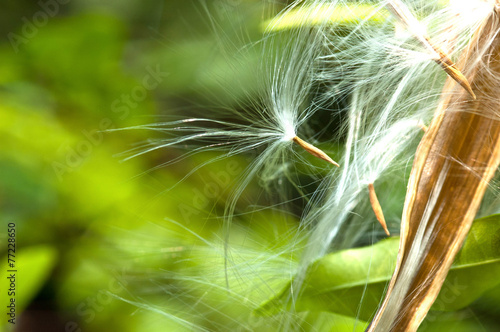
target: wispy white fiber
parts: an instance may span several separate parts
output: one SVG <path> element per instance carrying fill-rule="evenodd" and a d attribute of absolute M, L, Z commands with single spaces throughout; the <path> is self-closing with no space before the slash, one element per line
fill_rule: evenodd
<path fill-rule="evenodd" d="M 199 117 L 127 128 L 159 132 L 164 135 L 161 139 L 150 141 L 130 151 L 130 158 L 161 149 L 184 148 L 187 152 L 167 164 L 204 151 L 220 151 L 220 158 L 257 151 L 225 207 L 226 233 L 230 228 L 237 201 L 251 181 L 259 177 L 265 186 L 290 171 L 289 164 L 300 160 L 293 148 L 293 138 L 298 135 L 307 141 L 314 141 L 314 135 L 308 128 L 308 124 L 329 101 L 345 101 L 346 109 L 330 110 L 332 116 L 342 114 L 344 119 L 338 131 L 322 132 L 322 137 L 330 135 L 331 142 L 342 143 L 341 155 L 331 156 L 341 165 L 340 169 L 332 167 L 311 197 L 310 204 L 304 211 L 299 232 L 289 246 L 279 252 L 263 255 L 253 250 L 221 250 L 211 242 L 205 243 L 209 249 L 200 250 L 200 255 L 221 255 L 225 264 L 224 269 L 216 271 L 214 278 L 192 278 L 189 282 L 198 284 L 197 289 L 228 287 L 229 297 L 248 302 L 233 287 L 254 282 L 271 294 L 280 292 L 272 283 L 272 274 L 294 276 L 289 302 L 292 309 L 281 317 L 273 318 L 284 330 L 295 331 L 293 304 L 301 294 L 305 272 L 310 264 L 330 251 L 353 247 L 380 233 L 371 231 L 375 218 L 369 204 L 368 184 L 389 184 L 409 173 L 417 144 L 422 134 L 422 124 L 428 124 L 438 106 L 446 74 L 436 62 L 436 53 L 429 39 L 454 61 L 467 45 L 473 32 L 490 12 L 495 2 L 491 0 L 449 1 L 434 0 L 394 1 L 378 1 L 304 0 L 294 2 L 275 17 L 267 27 L 261 41 L 233 53 L 238 56 L 256 47 L 262 47 L 261 66 L 255 70 L 261 88 L 258 94 L 248 92 L 249 105 L 206 112 Z M 432 224 L 423 226 L 417 235 L 423 244 L 408 255 L 412 258 L 424 249 Z M 358 7 L 363 9 L 363 17 L 351 26 L 335 14 L 356 15 Z M 285 258 L 288 253 L 302 251 L 301 262 Z M 397 232 L 399 219 L 393 219 L 392 230 Z M 401 271 L 410 280 L 415 270 Z M 247 305 L 255 310 L 260 304 L 253 300 Z M 319 94 L 316 100 L 311 99 L 312 92 Z M 326 89 L 315 90 L 318 83 Z M 404 295 L 406 289 L 393 291 Z M 289 14 L 300 21 L 289 20 Z"/>
<path fill-rule="evenodd" d="M 289 164 L 294 162 L 307 163 L 293 147 L 294 138 L 298 136 L 308 142 L 313 143 L 315 139 L 308 129 L 308 122 L 319 108 L 309 102 L 317 81 L 321 55 L 325 52 L 326 25 L 308 26 L 298 25 L 285 32 L 275 31 L 273 25 L 280 24 L 281 20 L 277 18 L 266 30 L 261 41 L 233 50 L 230 45 L 224 45 L 221 37 L 221 47 L 230 48 L 222 52 L 229 56 L 245 58 L 250 53 L 260 50 L 260 66 L 254 69 L 255 79 L 259 87 L 259 91 L 248 91 L 248 104 L 220 107 L 210 110 L 210 116 L 183 119 L 174 121 L 155 123 L 120 129 L 121 130 L 146 130 L 161 133 L 163 137 L 147 141 L 124 154 L 125 160 L 158 150 L 179 149 L 188 150 L 184 154 L 159 166 L 167 166 L 197 153 L 208 151 L 220 151 L 221 155 L 208 163 L 227 157 L 247 153 L 255 156 L 245 172 L 227 205 L 226 216 L 232 218 L 237 200 L 248 183 L 257 177 L 263 180 L 262 184 L 267 186 L 269 181 L 286 176 L 290 169 Z M 334 5 L 320 7 L 322 15 L 335 11 Z M 298 1 L 286 9 L 284 13 L 306 4 Z M 319 8 L 303 14 L 312 17 L 319 15 Z M 186 174 L 190 175 L 199 168 L 195 168 Z M 303 16 L 304 22 L 309 19 Z"/>
<path fill-rule="evenodd" d="M 310 238 L 302 259 L 298 276 L 295 280 L 294 295 L 299 297 L 303 277 L 308 265 L 331 250 L 350 247 L 356 244 L 369 227 L 353 221 L 362 212 L 362 217 L 369 218 L 370 212 L 367 203 L 366 186 L 377 181 L 388 181 L 394 173 L 411 167 L 411 156 L 414 152 L 421 132 L 419 123 L 428 123 L 437 107 L 446 75 L 434 62 L 434 51 L 422 36 L 426 35 L 441 48 L 447 50 L 452 59 L 464 49 L 471 37 L 471 33 L 480 25 L 486 13 L 491 13 L 492 2 L 475 1 L 467 7 L 470 13 L 463 12 L 458 5 L 451 6 L 433 1 L 382 1 L 378 10 L 391 10 L 394 15 L 384 24 L 377 26 L 359 26 L 346 36 L 335 33 L 333 28 L 327 43 L 333 54 L 321 57 L 327 64 L 320 78 L 332 82 L 330 97 L 342 92 L 350 95 L 349 121 L 344 130 L 347 136 L 345 153 L 339 163 L 345 166 L 339 174 L 332 174 L 319 189 L 326 197 L 305 219 L 306 223 L 312 225 Z M 406 27 L 408 34 L 401 34 L 400 30 Z M 422 233 L 422 242 L 430 236 Z M 454 40 L 445 40 L 452 35 Z M 460 20 L 464 16 L 468 16 L 467 20 Z"/>

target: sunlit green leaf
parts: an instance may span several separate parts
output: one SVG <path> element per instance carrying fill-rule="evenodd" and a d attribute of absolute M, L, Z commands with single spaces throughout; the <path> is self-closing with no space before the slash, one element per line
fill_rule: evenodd
<path fill-rule="evenodd" d="M 297 301 L 295 308 L 299 311 L 307 310 L 320 311 L 329 311 L 368 320 L 372 313 L 377 307 L 386 285 L 394 268 L 399 242 L 399 238 L 389 238 L 369 247 L 342 251 L 328 255 L 314 263 L 309 269 L 304 281 L 304 291 Z M 260 313 L 272 313 L 280 309 L 289 297 L 289 285 L 283 292 L 277 297 L 264 304 L 259 310 Z M 363 307 L 357 307 L 363 297 Z"/>
<path fill-rule="evenodd" d="M 388 18 L 389 13 L 385 11 L 380 11 L 375 5 L 368 5 L 352 4 L 348 6 L 340 6 L 333 11 L 329 10 L 327 6 L 323 5 L 309 6 L 302 6 L 286 12 L 262 24 L 262 30 L 269 29 L 273 31 L 285 30 L 299 27 L 323 24 L 330 22 L 338 25 L 353 26 L 361 22 L 365 22 L 379 23 L 384 21 Z"/>
<path fill-rule="evenodd" d="M 498 277 L 500 274 L 500 215 L 493 215 L 475 221 L 469 233 L 466 241 L 462 249 L 457 256 L 450 272 L 432 309 L 437 310 L 457 310 L 465 307 L 471 303 L 487 290 L 492 288 L 500 284 L 500 280 Z"/>
<path fill-rule="evenodd" d="M 313 310 L 318 311 L 329 311 L 368 320 L 377 308 L 394 269 L 398 249 L 399 239 L 395 237 L 381 241 L 373 246 L 343 251 L 330 254 L 312 264 L 304 280 L 304 290 L 295 303 L 295 309 L 299 311 Z M 441 292 L 433 308 L 435 310 L 457 310 L 466 306 L 475 300 L 485 291 L 499 284 L 500 266 L 500 215 L 495 215 L 475 221 L 468 238 L 449 273 Z M 273 314 L 289 303 L 290 291 L 290 283 L 281 294 L 265 303 L 257 312 L 261 314 Z"/>
<path fill-rule="evenodd" d="M 57 252 L 53 247 L 45 246 L 35 246 L 22 249 L 16 248 L 15 252 L 10 251 L 10 254 L 15 256 L 8 256 L 12 261 L 8 261 L 7 256 L 3 256 L 0 273 L 1 286 L 0 301 L 3 306 L 14 302 L 15 306 L 16 323 L 23 309 L 27 306 L 49 277 L 57 260 L 58 256 Z M 0 326 L 6 323 L 7 319 L 1 319 Z M 8 264 L 14 264 L 12 267 Z"/>

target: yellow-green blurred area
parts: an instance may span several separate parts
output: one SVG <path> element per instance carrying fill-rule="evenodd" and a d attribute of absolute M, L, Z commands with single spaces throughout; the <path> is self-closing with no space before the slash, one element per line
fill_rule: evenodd
<path fill-rule="evenodd" d="M 119 155 L 143 140 L 162 137 L 152 132 L 133 130 L 110 132 L 105 130 L 192 116 L 205 104 L 204 115 L 211 110 L 208 104 L 230 105 L 248 88 L 227 79 L 227 87 L 220 87 L 220 76 L 225 74 L 224 66 L 235 66 L 221 56 L 217 43 L 222 37 L 214 35 L 209 13 L 223 12 L 227 17 L 248 22 L 246 41 L 259 37 L 260 1 L 216 1 L 205 4 L 199 1 L 3 1 L 0 7 L 0 169 L 1 247 L 7 247 L 7 223 L 15 223 L 17 281 L 15 326 L 6 322 L 5 307 L 9 300 L 2 284 L 0 329 L 22 331 L 176 331 L 206 329 L 219 330 L 239 325 L 233 319 L 249 313 L 244 302 L 236 303 L 225 289 L 224 252 L 221 229 L 225 203 L 249 161 L 244 157 L 233 158 L 207 165 L 185 179 L 192 169 L 221 154 L 203 153 L 164 168 L 154 168 L 187 152 L 181 149 L 164 149 L 123 162 Z M 240 223 L 230 234 L 238 242 L 245 241 L 246 251 L 233 258 L 231 265 L 257 260 L 261 252 L 277 253 L 271 260 L 279 262 L 280 246 L 286 246 L 288 235 L 297 224 L 296 218 L 264 211 L 238 219 Z M 238 82 L 245 82 L 244 73 L 252 73 L 252 65 L 242 63 Z M 246 204 L 258 204 L 259 199 L 246 203 L 244 197 L 257 189 L 250 186 L 238 206 L 244 211 Z M 213 275 L 212 285 L 201 285 L 206 275 Z M 6 269 L 6 256 L 2 255 L 2 282 Z M 270 261 L 263 263 L 275 270 L 280 267 Z M 225 33 L 242 33 L 216 27 Z"/>
<path fill-rule="evenodd" d="M 164 167 L 157 167 L 184 154 L 190 149 L 161 149 L 124 161 L 120 155 L 144 140 L 162 138 L 161 133 L 139 130 L 107 131 L 113 129 L 196 116 L 210 117 L 211 107 L 229 107 L 244 104 L 249 91 L 257 91 L 252 75 L 262 56 L 258 49 L 241 59 L 224 56 L 219 45 L 222 39 L 250 43 L 260 39 L 265 1 L 252 0 L 176 1 L 132 0 L 112 1 L 64 0 L 18 1 L 6 0 L 0 4 L 0 237 L 1 248 L 8 247 L 7 224 L 15 223 L 16 245 L 16 325 L 8 324 L 5 313 L 9 298 L 4 290 L 7 271 L 7 259 L 2 248 L 0 305 L 1 311 L 0 330 L 11 331 L 238 331 L 276 331 L 283 323 L 284 317 L 255 317 L 252 311 L 281 289 L 289 279 L 303 242 L 296 234 L 301 210 L 285 213 L 255 206 L 273 205 L 256 183 L 251 183 L 237 202 L 235 222 L 229 233 L 222 230 L 226 205 L 250 162 L 252 156 L 237 156 L 205 165 L 189 176 L 191 170 L 221 155 L 216 152 L 201 153 Z M 285 318 L 305 331 L 362 331 L 366 323 L 351 318 L 324 313 L 312 313 Z M 448 324 L 465 321 L 461 326 L 477 326 L 474 315 L 453 316 Z M 233 29 L 234 21 L 246 30 Z M 500 297 L 491 292 L 492 304 Z M 210 20 L 211 15 L 223 18 L 215 22 Z M 236 67 L 237 75 L 228 74 Z"/>

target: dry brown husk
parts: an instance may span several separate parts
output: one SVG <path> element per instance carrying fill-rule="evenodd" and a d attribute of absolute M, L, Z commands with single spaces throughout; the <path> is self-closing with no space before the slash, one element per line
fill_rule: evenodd
<path fill-rule="evenodd" d="M 476 100 L 452 79 L 448 78 L 443 91 L 440 105 L 417 150 L 408 186 L 402 220 L 400 245 L 397 266 L 390 283 L 384 300 L 367 331 L 387 332 L 392 331 L 416 331 L 436 298 L 453 261 L 467 235 L 489 183 L 500 163 L 500 38 L 497 34 L 500 27 L 498 8 L 494 11 L 474 35 L 458 64 L 471 84 Z"/>

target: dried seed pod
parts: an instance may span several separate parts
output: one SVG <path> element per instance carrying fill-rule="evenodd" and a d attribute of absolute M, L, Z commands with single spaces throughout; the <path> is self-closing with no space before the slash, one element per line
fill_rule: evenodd
<path fill-rule="evenodd" d="M 468 232 L 489 182 L 500 164 L 500 53 L 500 18 L 497 7 L 476 32 L 463 54 L 460 67 L 465 68 L 465 73 L 471 83 L 477 99 L 473 99 L 469 93 L 460 88 L 449 78 L 442 94 L 443 98 L 436 115 L 425 134 L 418 148 L 409 182 L 402 222 L 398 262 L 384 301 L 367 331 L 416 331 L 438 294 L 450 267 Z"/>

